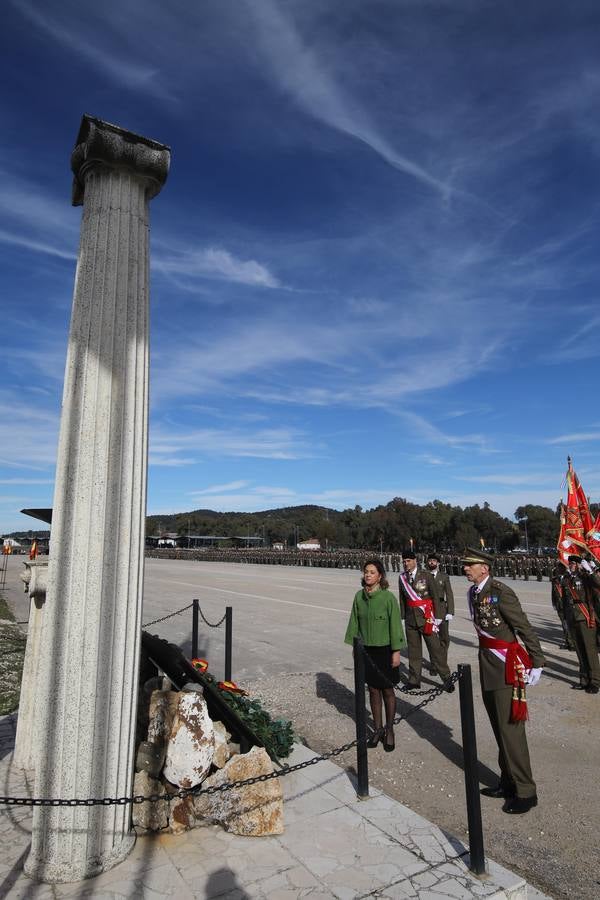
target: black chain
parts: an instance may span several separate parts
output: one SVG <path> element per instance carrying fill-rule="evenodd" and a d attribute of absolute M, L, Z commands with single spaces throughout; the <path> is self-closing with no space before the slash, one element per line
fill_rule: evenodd
<path fill-rule="evenodd" d="M 279 778 L 335 757 L 357 746 L 359 740 L 355 739 L 345 744 L 292 766 L 285 766 L 270 773 L 252 777 L 244 780 L 216 785 L 205 788 L 199 787 L 183 789 L 169 794 L 152 794 L 148 796 L 136 795 L 128 797 L 95 799 L 57 799 L 17 797 L 0 797 L 0 805 L 19 806 L 64 807 L 126 805 L 138 805 L 146 802 L 155 803 L 160 801 L 171 802 L 193 796 L 214 794 Z M 425 699 L 402 715 L 394 718 L 394 724 L 398 724 L 442 694 L 449 683 L 455 684 L 461 676 L 455 671 L 446 681 L 444 686 L 436 687 L 424 693 L 429 694 Z"/>
<path fill-rule="evenodd" d="M 191 796 L 209 795 L 279 778 L 329 759 L 353 748 L 357 743 L 356 739 L 340 747 L 291 766 L 285 766 L 271 773 L 254 776 L 244 780 L 226 783 L 205 788 L 200 787 L 183 789 L 169 794 L 152 794 L 148 796 L 135 795 L 131 797 L 109 798 L 98 799 L 94 798 L 84 799 L 56 799 L 16 797 L 0 797 L 0 805 L 19 806 L 64 807 L 125 805 L 130 804 L 135 805 L 147 802 L 155 803 L 161 801 L 171 802 Z"/>
<path fill-rule="evenodd" d="M 193 602 L 172 613 L 143 624 L 142 627 L 146 628 L 160 623 L 189 610 L 193 606 Z M 226 618 L 226 613 L 217 625 L 211 625 L 211 623 L 206 620 L 200 609 L 200 614 L 205 623 L 211 627 L 219 627 Z M 16 622 L 15 624 L 23 625 L 28 624 L 28 620 Z"/>
<path fill-rule="evenodd" d="M 392 687 L 399 693 L 417 697 L 422 696 L 428 698 L 413 707 L 404 715 L 394 720 L 394 724 L 397 724 L 412 713 L 422 708 L 437 697 L 448 692 L 448 687 L 455 684 L 458 680 L 460 676 L 458 672 L 453 673 L 440 685 L 424 690 L 413 690 L 407 685 L 399 686 L 392 683 L 386 675 L 382 672 L 363 646 L 362 649 L 363 655 L 368 659 L 370 664 L 381 679 L 386 682 L 388 687 Z"/>
<path fill-rule="evenodd" d="M 151 626 L 162 622 L 167 620 L 188 610 L 194 605 L 191 603 L 186 606 L 172 613 L 142 625 L 142 628 L 147 628 Z"/>
<path fill-rule="evenodd" d="M 225 613 L 219 622 L 215 623 L 209 622 L 204 615 L 200 607 L 199 608 L 199 612 L 202 619 L 206 625 L 212 628 L 216 628 L 220 627 L 225 620 L 227 614 Z"/>

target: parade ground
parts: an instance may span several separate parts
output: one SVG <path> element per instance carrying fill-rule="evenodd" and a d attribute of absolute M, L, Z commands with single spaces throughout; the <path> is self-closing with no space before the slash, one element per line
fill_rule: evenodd
<path fill-rule="evenodd" d="M 272 713 L 292 720 L 299 740 L 318 753 L 337 747 L 354 738 L 352 650 L 342 642 L 352 599 L 359 586 L 360 572 L 347 570 L 150 559 L 146 563 L 143 623 L 167 616 L 199 598 L 201 613 L 198 654 L 207 660 L 215 677 L 223 678 L 225 626 L 215 627 L 229 605 L 233 610 L 232 679 L 261 699 Z M 538 786 L 539 806 L 524 816 L 508 816 L 501 811 L 501 801 L 482 798 L 485 854 L 552 897 L 591 900 L 600 893 L 597 855 L 599 827 L 597 797 L 600 720 L 598 698 L 572 689 L 577 680 L 576 656 L 560 648 L 563 633 L 551 604 L 549 581 L 510 581 L 541 641 L 548 662 L 540 685 L 528 691 L 530 708 L 528 735 L 534 775 Z M 381 746 L 369 752 L 370 782 L 373 788 L 466 843 L 467 839 L 458 693 L 442 695 L 396 727 L 396 752 L 385 755 Z M 472 665 L 481 784 L 494 784 L 497 779 L 496 746 L 479 695 L 476 646 L 466 604 L 466 578 L 452 578 L 457 610 L 451 628 L 450 669 L 463 662 Z M 191 652 L 191 609 L 147 629 Z M 27 618 L 27 597 L 15 590 L 16 557 L 11 562 L 8 599 L 18 618 Z M 339 766 L 352 774 L 356 762 L 353 751 L 335 758 Z M 397 712 L 404 713 L 423 698 L 399 695 Z M 422 689 L 441 683 L 424 673 Z M 390 576 L 392 590 L 397 591 L 396 576 Z"/>

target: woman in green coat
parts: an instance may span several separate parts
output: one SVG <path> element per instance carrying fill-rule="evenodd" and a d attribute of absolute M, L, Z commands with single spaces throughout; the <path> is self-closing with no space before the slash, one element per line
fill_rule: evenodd
<path fill-rule="evenodd" d="M 383 565 L 379 559 L 366 560 L 363 568 L 362 589 L 355 595 L 344 641 L 352 646 L 355 636 L 361 636 L 365 646 L 365 673 L 374 725 L 374 732 L 366 744 L 371 748 L 376 747 L 380 739 L 387 753 L 395 749 L 395 742 L 393 726 L 396 707 L 394 687 L 399 681 L 400 650 L 406 643 L 400 618 L 398 600 L 390 590 Z M 386 726 L 384 730 L 382 715 L 385 704 Z"/>

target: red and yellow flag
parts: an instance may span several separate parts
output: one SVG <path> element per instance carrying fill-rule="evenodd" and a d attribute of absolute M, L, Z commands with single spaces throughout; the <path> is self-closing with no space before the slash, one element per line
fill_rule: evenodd
<path fill-rule="evenodd" d="M 589 503 L 577 476 L 573 468 L 571 458 L 568 456 L 568 468 L 566 476 L 567 492 L 567 505 L 561 503 L 560 529 L 557 547 L 559 557 L 563 563 L 568 564 L 568 555 L 579 554 L 586 551 L 590 553 L 600 560 L 600 534 L 595 541 L 595 525 L 589 507 Z"/>

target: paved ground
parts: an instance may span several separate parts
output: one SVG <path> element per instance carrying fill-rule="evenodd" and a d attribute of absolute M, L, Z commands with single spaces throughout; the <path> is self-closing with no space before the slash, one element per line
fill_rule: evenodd
<path fill-rule="evenodd" d="M 316 751 L 340 745 L 353 736 L 351 651 L 341 643 L 352 598 L 358 584 L 358 573 L 340 570 L 147 560 L 144 622 L 180 608 L 199 596 L 204 615 L 211 622 L 219 621 L 227 604 L 234 609 L 233 678 L 263 697 L 273 711 L 291 718 L 299 735 Z M 541 805 L 525 817 L 509 817 L 502 813 L 499 801 L 483 800 L 486 854 L 527 878 L 552 897 L 596 900 L 600 892 L 597 862 L 600 827 L 597 810 L 598 752 L 600 733 L 599 698 L 571 691 L 576 673 L 573 655 L 559 649 L 560 632 L 549 599 L 549 583 L 515 582 L 514 586 L 542 640 L 550 664 L 539 687 L 531 690 L 530 745 Z M 443 696 L 397 728 L 397 752 L 385 755 L 380 748 L 370 753 L 372 785 L 462 840 L 466 837 L 458 703 L 456 694 Z M 476 674 L 476 654 L 472 628 L 467 618 L 464 579 L 454 579 L 459 604 L 453 625 L 452 668 L 459 662 L 471 663 Z M 479 700 L 476 684 L 478 742 L 482 783 L 495 782 L 496 748 Z M 222 673 L 224 629 L 205 628 L 200 641 L 200 655 L 206 657 L 217 677 Z M 189 650 L 191 611 L 149 629 Z M 350 771 L 355 762 L 351 753 L 339 762 Z M 402 711 L 414 700 L 401 700 L 398 709 Z M 22 597 L 11 591 L 10 602 Z"/>

